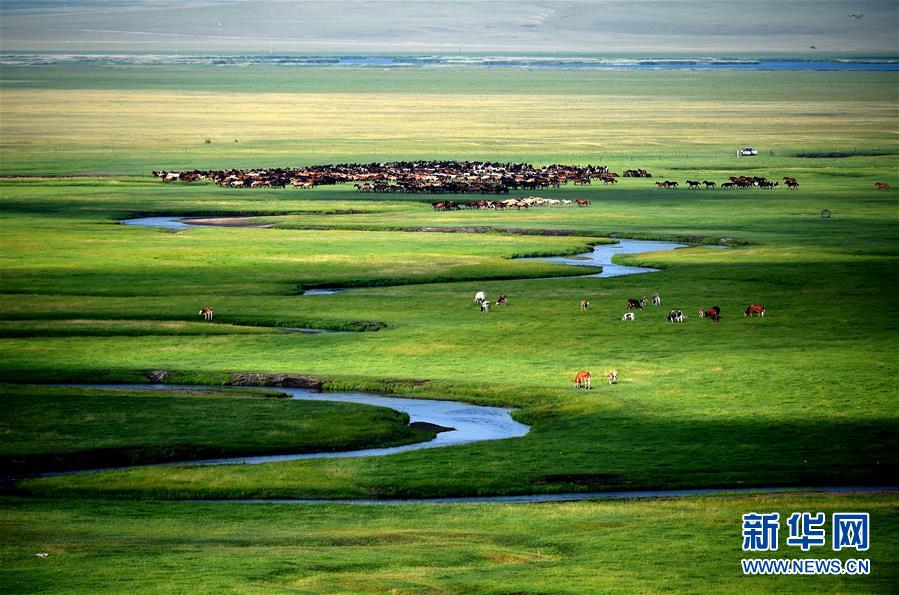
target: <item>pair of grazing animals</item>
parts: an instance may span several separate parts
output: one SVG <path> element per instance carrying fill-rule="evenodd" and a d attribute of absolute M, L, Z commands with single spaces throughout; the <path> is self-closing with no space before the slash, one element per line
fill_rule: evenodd
<path fill-rule="evenodd" d="M 591 379 L 591 375 L 589 371 L 582 370 L 577 373 L 574 382 L 575 389 L 583 388 L 588 390 L 592 388 Z M 617 383 L 618 379 L 618 375 L 617 371 L 613 370 L 608 373 L 607 378 L 610 385 Z"/>
<path fill-rule="evenodd" d="M 479 291 L 474 295 L 474 300 L 480 307 L 480 312 L 489 312 L 491 304 L 486 298 L 486 295 L 484 291 Z M 502 293 L 496 301 L 496 305 L 508 305 L 508 296 Z"/>

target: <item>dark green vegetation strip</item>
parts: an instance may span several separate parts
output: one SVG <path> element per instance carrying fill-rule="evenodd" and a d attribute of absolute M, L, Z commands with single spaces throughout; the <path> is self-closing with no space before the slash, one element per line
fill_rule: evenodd
<path fill-rule="evenodd" d="M 59 470 L 131 465 L 230 456 L 348 450 L 394 445 L 429 440 L 433 433 L 408 426 L 408 415 L 384 408 L 353 404 L 287 400 L 282 392 L 251 390 L 191 391 L 133 391 L 18 385 L 0 385 L 0 406 L 4 413 L 0 423 L 0 474 L 25 474 Z"/>
<path fill-rule="evenodd" d="M 0 591 L 9 592 L 64 591 L 82 593 L 141 590 L 147 592 L 303 592 L 492 593 L 775 592 L 779 593 L 840 592 L 894 592 L 899 576 L 899 502 L 895 495 L 809 495 L 717 497 L 642 501 L 588 502 L 541 505 L 423 505 L 388 507 L 216 504 L 1 499 L 0 511 Z M 749 512 L 779 512 L 782 520 L 795 511 L 822 511 L 829 521 L 832 512 L 869 511 L 872 543 L 868 552 L 832 552 L 829 545 L 806 552 L 785 545 L 785 526 L 781 529 L 780 550 L 757 556 L 784 558 L 870 558 L 870 576 L 743 577 L 740 516 Z"/>

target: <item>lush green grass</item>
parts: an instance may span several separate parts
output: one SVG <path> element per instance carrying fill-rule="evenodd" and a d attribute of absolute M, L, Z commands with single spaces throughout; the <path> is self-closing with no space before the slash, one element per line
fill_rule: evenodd
<path fill-rule="evenodd" d="M 234 193 L 207 186 L 187 187 L 150 182 L 103 185 L 93 196 L 80 189 L 57 199 L 67 181 L 8 182 L 5 200 L 13 214 L 6 220 L 4 237 L 18 238 L 4 250 L 6 286 L 17 290 L 0 301 L 5 333 L 5 379 L 36 381 L 101 379 L 143 381 L 143 369 L 171 369 L 174 382 L 225 382 L 232 371 L 300 372 L 318 374 L 334 388 L 383 388 L 404 394 L 442 396 L 521 407 L 518 417 L 535 428 L 527 438 L 374 460 L 294 462 L 278 468 L 193 470 L 204 480 L 187 484 L 175 468 L 28 482 L 22 489 L 163 497 L 217 495 L 433 495 L 679 486 L 884 482 L 896 472 L 895 355 L 882 349 L 896 337 L 896 305 L 885 297 L 896 291 L 895 194 L 877 191 L 843 170 L 802 174 L 799 192 L 658 191 L 649 180 L 625 180 L 616 188 L 590 187 L 541 193 L 550 196 L 586 195 L 595 201 L 590 209 L 438 213 L 417 202 L 375 203 L 350 191 L 330 188 L 303 193 L 245 193 L 249 211 L 303 211 L 309 214 L 275 219 L 279 226 L 353 227 L 357 230 L 201 229 L 172 233 L 104 224 L 104 213 L 116 213 L 134 192 L 145 210 L 167 211 L 176 199 L 182 211 L 199 211 L 220 195 L 224 212 L 241 211 Z M 665 272 L 628 278 L 466 282 L 360 289 L 333 296 L 297 296 L 296 285 L 361 282 L 378 285 L 428 280 L 435 270 L 446 279 L 504 275 L 541 276 L 560 268 L 542 263 L 508 261 L 517 253 L 579 250 L 595 236 L 610 233 L 648 237 L 730 238 L 750 245 L 725 250 L 702 248 L 628 257 L 626 261 L 663 267 Z M 331 336 L 211 334 L 135 336 L 121 320 L 188 321 L 208 301 L 223 323 L 340 327 L 358 320 L 385 324 L 382 332 Z M 561 237 L 359 231 L 431 224 L 569 229 L 582 235 Z M 613 367 L 622 375 L 617 387 L 600 386 L 590 395 L 570 390 L 572 374 L 585 366 L 600 376 Z M 625 299 L 659 290 L 665 307 L 639 314 L 635 325 L 619 322 Z M 511 305 L 483 316 L 470 301 L 474 291 L 511 295 Z M 325 215 L 331 201 L 362 201 L 366 214 Z M 722 324 L 697 320 L 695 310 L 715 304 L 723 308 Z M 748 302 L 766 303 L 770 314 L 763 320 L 741 317 Z M 668 306 L 684 308 L 689 318 L 682 327 L 664 322 Z M 576 306 L 583 297 L 592 300 L 592 310 L 582 314 Z M 95 321 L 93 334 L 73 318 Z M 818 213 L 827 206 L 835 215 L 825 222 Z M 878 316 L 858 315 L 876 303 Z M 37 322 L 52 318 L 55 334 Z M 25 214 L 33 204 L 41 216 Z"/>
<path fill-rule="evenodd" d="M 397 507 L 156 503 L 4 499 L 0 511 L 0 588 L 7 593 L 65 589 L 74 593 L 122 591 L 183 592 L 304 592 L 490 593 L 777 592 L 893 592 L 899 578 L 899 519 L 896 496 L 769 495 L 638 501 L 610 501 L 536 505 L 420 505 Z M 832 552 L 829 545 L 805 552 L 785 544 L 786 523 L 782 521 L 779 551 L 752 555 L 741 551 L 740 516 L 748 512 L 776 512 L 784 519 L 795 511 L 825 512 L 829 540 L 831 512 L 869 511 L 872 541 L 868 552 Z M 741 575 L 740 558 L 870 558 L 870 576 L 767 577 Z M 34 555 L 40 551 L 50 555 L 42 560 Z"/>
<path fill-rule="evenodd" d="M 165 69 L 3 70 L 1 170 L 10 175 L 79 174 L 72 178 L 8 178 L 0 181 L 0 379 L 11 382 L 146 381 L 146 370 L 169 370 L 171 382 L 225 384 L 234 372 L 311 373 L 333 388 L 372 389 L 512 406 L 533 431 L 524 438 L 376 458 L 195 469 L 154 468 L 19 482 L 18 494 L 55 499 L 4 501 L 4 578 L 18 589 L 66 586 L 87 591 L 152 589 L 498 591 L 766 590 L 895 591 L 895 500 L 891 497 L 698 499 L 678 502 L 577 504 L 530 507 L 293 508 L 78 501 L 83 497 L 154 499 L 302 496 L 366 497 L 459 495 L 669 487 L 890 483 L 899 470 L 899 418 L 896 395 L 898 193 L 874 191 L 874 180 L 897 185 L 895 73 L 827 73 L 334 72 Z M 800 177 L 800 191 L 749 192 L 658 191 L 649 180 L 623 180 L 615 187 L 563 188 L 540 195 L 594 200 L 591 209 L 434 213 L 421 196 L 372 196 L 337 187 L 305 190 L 226 190 L 206 185 L 163 184 L 145 174 L 156 168 L 202 168 L 429 157 L 608 163 L 615 170 L 644 166 L 663 179 L 723 179 L 735 174 Z M 744 579 L 739 575 L 738 518 L 752 510 L 836 510 L 870 510 L 875 520 L 875 573 L 867 579 Z M 621 258 L 665 269 L 658 274 L 611 279 L 532 279 L 571 271 L 552 264 L 509 261 L 515 255 L 576 252 L 606 234 L 653 238 L 734 239 L 732 250 L 696 248 Z M 198 229 L 175 232 L 119 227 L 113 220 L 136 213 L 263 214 L 277 229 Z M 397 228 L 435 226 L 568 230 L 570 237 L 391 232 Z M 632 324 L 619 321 L 626 298 L 661 292 L 664 306 L 640 313 Z M 574 392 L 570 380 L 583 367 L 600 376 L 618 369 L 620 384 Z M 248 329 L 252 324 L 380 331 L 314 336 Z M 510 305 L 482 315 L 470 299 L 480 289 L 510 295 Z M 889 153 L 840 159 L 799 159 L 789 155 L 816 149 Z M 299 296 L 302 286 L 368 285 L 332 296 Z M 724 310 L 721 324 L 696 319 L 694 311 L 716 304 Z M 740 313 L 750 301 L 768 306 L 766 319 L 744 319 Z M 22 435 L 41 427 L 17 412 L 10 423 Z M 762 149 L 758 159 L 737 159 L 731 151 L 748 143 Z M 687 311 L 683 326 L 663 321 L 670 307 Z M 211 303 L 217 322 L 200 325 L 196 311 Z M 288 403 L 234 399 L 250 406 Z"/>
<path fill-rule="evenodd" d="M 130 391 L 59 387 L 40 387 L 1 385 L 0 405 L 5 413 L 0 425 L 0 474 L 26 474 L 64 469 L 143 464 L 224 456 L 349 450 L 414 442 L 430 439 L 434 434 L 408 425 L 408 415 L 388 409 L 347 403 L 287 400 L 283 393 L 256 390 L 206 391 Z"/>

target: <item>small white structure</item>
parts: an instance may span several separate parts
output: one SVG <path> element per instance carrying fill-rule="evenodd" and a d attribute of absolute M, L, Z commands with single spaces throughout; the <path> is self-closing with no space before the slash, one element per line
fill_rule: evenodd
<path fill-rule="evenodd" d="M 753 156 L 758 156 L 758 150 L 752 147 L 745 147 L 738 149 L 736 153 L 738 157 Z"/>

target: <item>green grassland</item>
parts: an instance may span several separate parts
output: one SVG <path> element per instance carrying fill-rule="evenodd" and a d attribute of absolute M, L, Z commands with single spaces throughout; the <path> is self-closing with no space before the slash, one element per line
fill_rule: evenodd
<path fill-rule="evenodd" d="M 250 454 L 269 454 L 347 450 L 378 444 L 385 446 L 429 440 L 434 434 L 408 425 L 408 415 L 388 409 L 347 403 L 286 400 L 283 393 L 256 390 L 200 391 L 130 391 L 59 387 L 33 387 L 22 385 L 2 385 L 0 389 L 0 405 L 5 413 L 0 425 L 0 474 L 6 475 L 123 465 L 132 465 Z"/>
<path fill-rule="evenodd" d="M 515 418 L 533 427 L 523 438 L 380 457 L 193 469 L 158 467 L 20 481 L 5 522 L 32 528 L 27 546 L 46 543 L 44 511 L 62 508 L 57 524 L 90 542 L 79 561 L 99 566 L 114 558 L 94 521 L 76 523 L 64 515 L 101 515 L 79 498 L 414 497 L 681 487 L 891 483 L 899 470 L 899 410 L 896 406 L 897 266 L 896 73 L 801 73 L 359 72 L 262 69 L 32 69 L 2 71 L 0 178 L 0 380 L 7 382 L 147 382 L 147 370 L 168 370 L 170 382 L 224 384 L 234 372 L 306 373 L 320 377 L 329 389 L 374 390 L 516 407 Z M 579 590 L 603 568 L 612 568 L 595 590 L 633 591 L 640 576 L 652 581 L 644 589 L 739 590 L 735 525 L 740 514 L 775 501 L 748 499 L 441 509 L 241 508 L 113 502 L 115 532 L 136 515 L 204 518 L 216 524 L 161 562 L 187 580 L 190 552 L 217 545 L 198 561 L 210 590 L 239 583 L 246 590 Z M 798 191 L 661 191 L 645 180 L 519 194 L 591 199 L 591 208 L 434 213 L 427 196 L 358 194 L 346 186 L 299 190 L 243 190 L 159 182 L 150 169 L 287 165 L 392 158 L 470 158 L 607 163 L 614 170 L 644 166 L 661 179 L 725 179 L 732 174 L 799 177 Z M 622 257 L 619 262 L 659 267 L 660 273 L 608 279 L 542 277 L 581 273 L 553 263 L 509 260 L 517 256 L 577 253 L 609 236 L 689 240 L 692 248 Z M 161 230 L 118 226 L 116 219 L 143 214 L 259 216 L 270 228 Z M 887 590 L 895 583 L 896 551 L 889 549 L 868 582 L 824 578 L 806 583 L 759 579 L 756 589 Z M 378 554 L 302 548 L 303 562 L 270 554 L 287 546 L 280 537 L 306 529 L 301 519 L 317 519 L 327 543 L 399 544 Z M 673 558 L 668 548 L 680 537 L 695 544 L 709 530 L 726 532 L 716 547 Z M 821 508 L 849 506 L 872 511 L 895 509 L 895 501 L 862 496 L 821 501 Z M 615 368 L 620 384 L 575 392 L 570 380 L 585 367 L 600 378 Z M 626 299 L 661 292 L 664 305 L 620 322 Z M 477 290 L 509 294 L 510 304 L 483 315 L 471 300 Z M 6 580 L 60 580 L 29 557 Z M 110 569 L 80 575 L 72 588 L 103 589 Z M 250 516 L 259 526 L 237 546 L 222 540 Z M 215 397 L 236 420 L 257 399 Z M 369 332 L 304 335 L 266 327 L 315 327 Z M 793 154 L 821 149 L 859 153 L 847 158 L 807 159 Z M 431 227 L 487 228 L 491 233 L 396 232 Z M 354 286 L 337 295 L 302 296 L 304 287 Z M 747 143 L 762 149 L 756 159 L 737 159 L 732 150 Z M 721 323 L 697 319 L 697 309 L 720 305 Z M 681 307 L 689 317 L 682 326 L 664 322 L 668 309 Z M 742 317 L 748 302 L 767 305 L 765 319 Z M 260 554 L 247 567 L 233 563 L 242 546 Z M 439 532 L 406 540 L 404 533 L 432 522 Z M 196 311 L 214 305 L 217 321 L 202 325 Z M 165 532 L 144 536 L 156 545 L 174 543 Z M 594 540 L 592 528 L 614 531 L 613 541 Z M 359 534 L 360 514 L 379 528 Z M 889 182 L 895 189 L 878 193 L 874 181 Z M 143 582 L 167 580 L 148 571 Z M 182 531 L 176 519 L 164 531 Z"/>
<path fill-rule="evenodd" d="M 898 514 L 895 495 L 809 496 L 739 496 L 522 505 L 311 506 L 210 503 L 146 503 L 0 499 L 0 582 L 7 592 L 35 592 L 65 587 L 66 592 L 82 593 L 137 591 L 174 592 L 320 593 L 324 592 L 469 593 L 551 592 L 556 593 L 709 592 L 727 593 L 893 592 L 897 579 Z M 752 556 L 740 551 L 740 515 L 750 511 L 779 512 L 783 519 L 794 511 L 838 512 L 861 509 L 870 512 L 871 549 L 863 554 L 851 550 L 835 553 L 827 546 L 806 552 L 785 545 L 782 531 L 779 551 L 756 555 L 761 558 L 870 558 L 872 569 L 869 576 L 741 577 L 740 559 Z M 46 559 L 36 558 L 38 551 L 50 554 Z"/>

